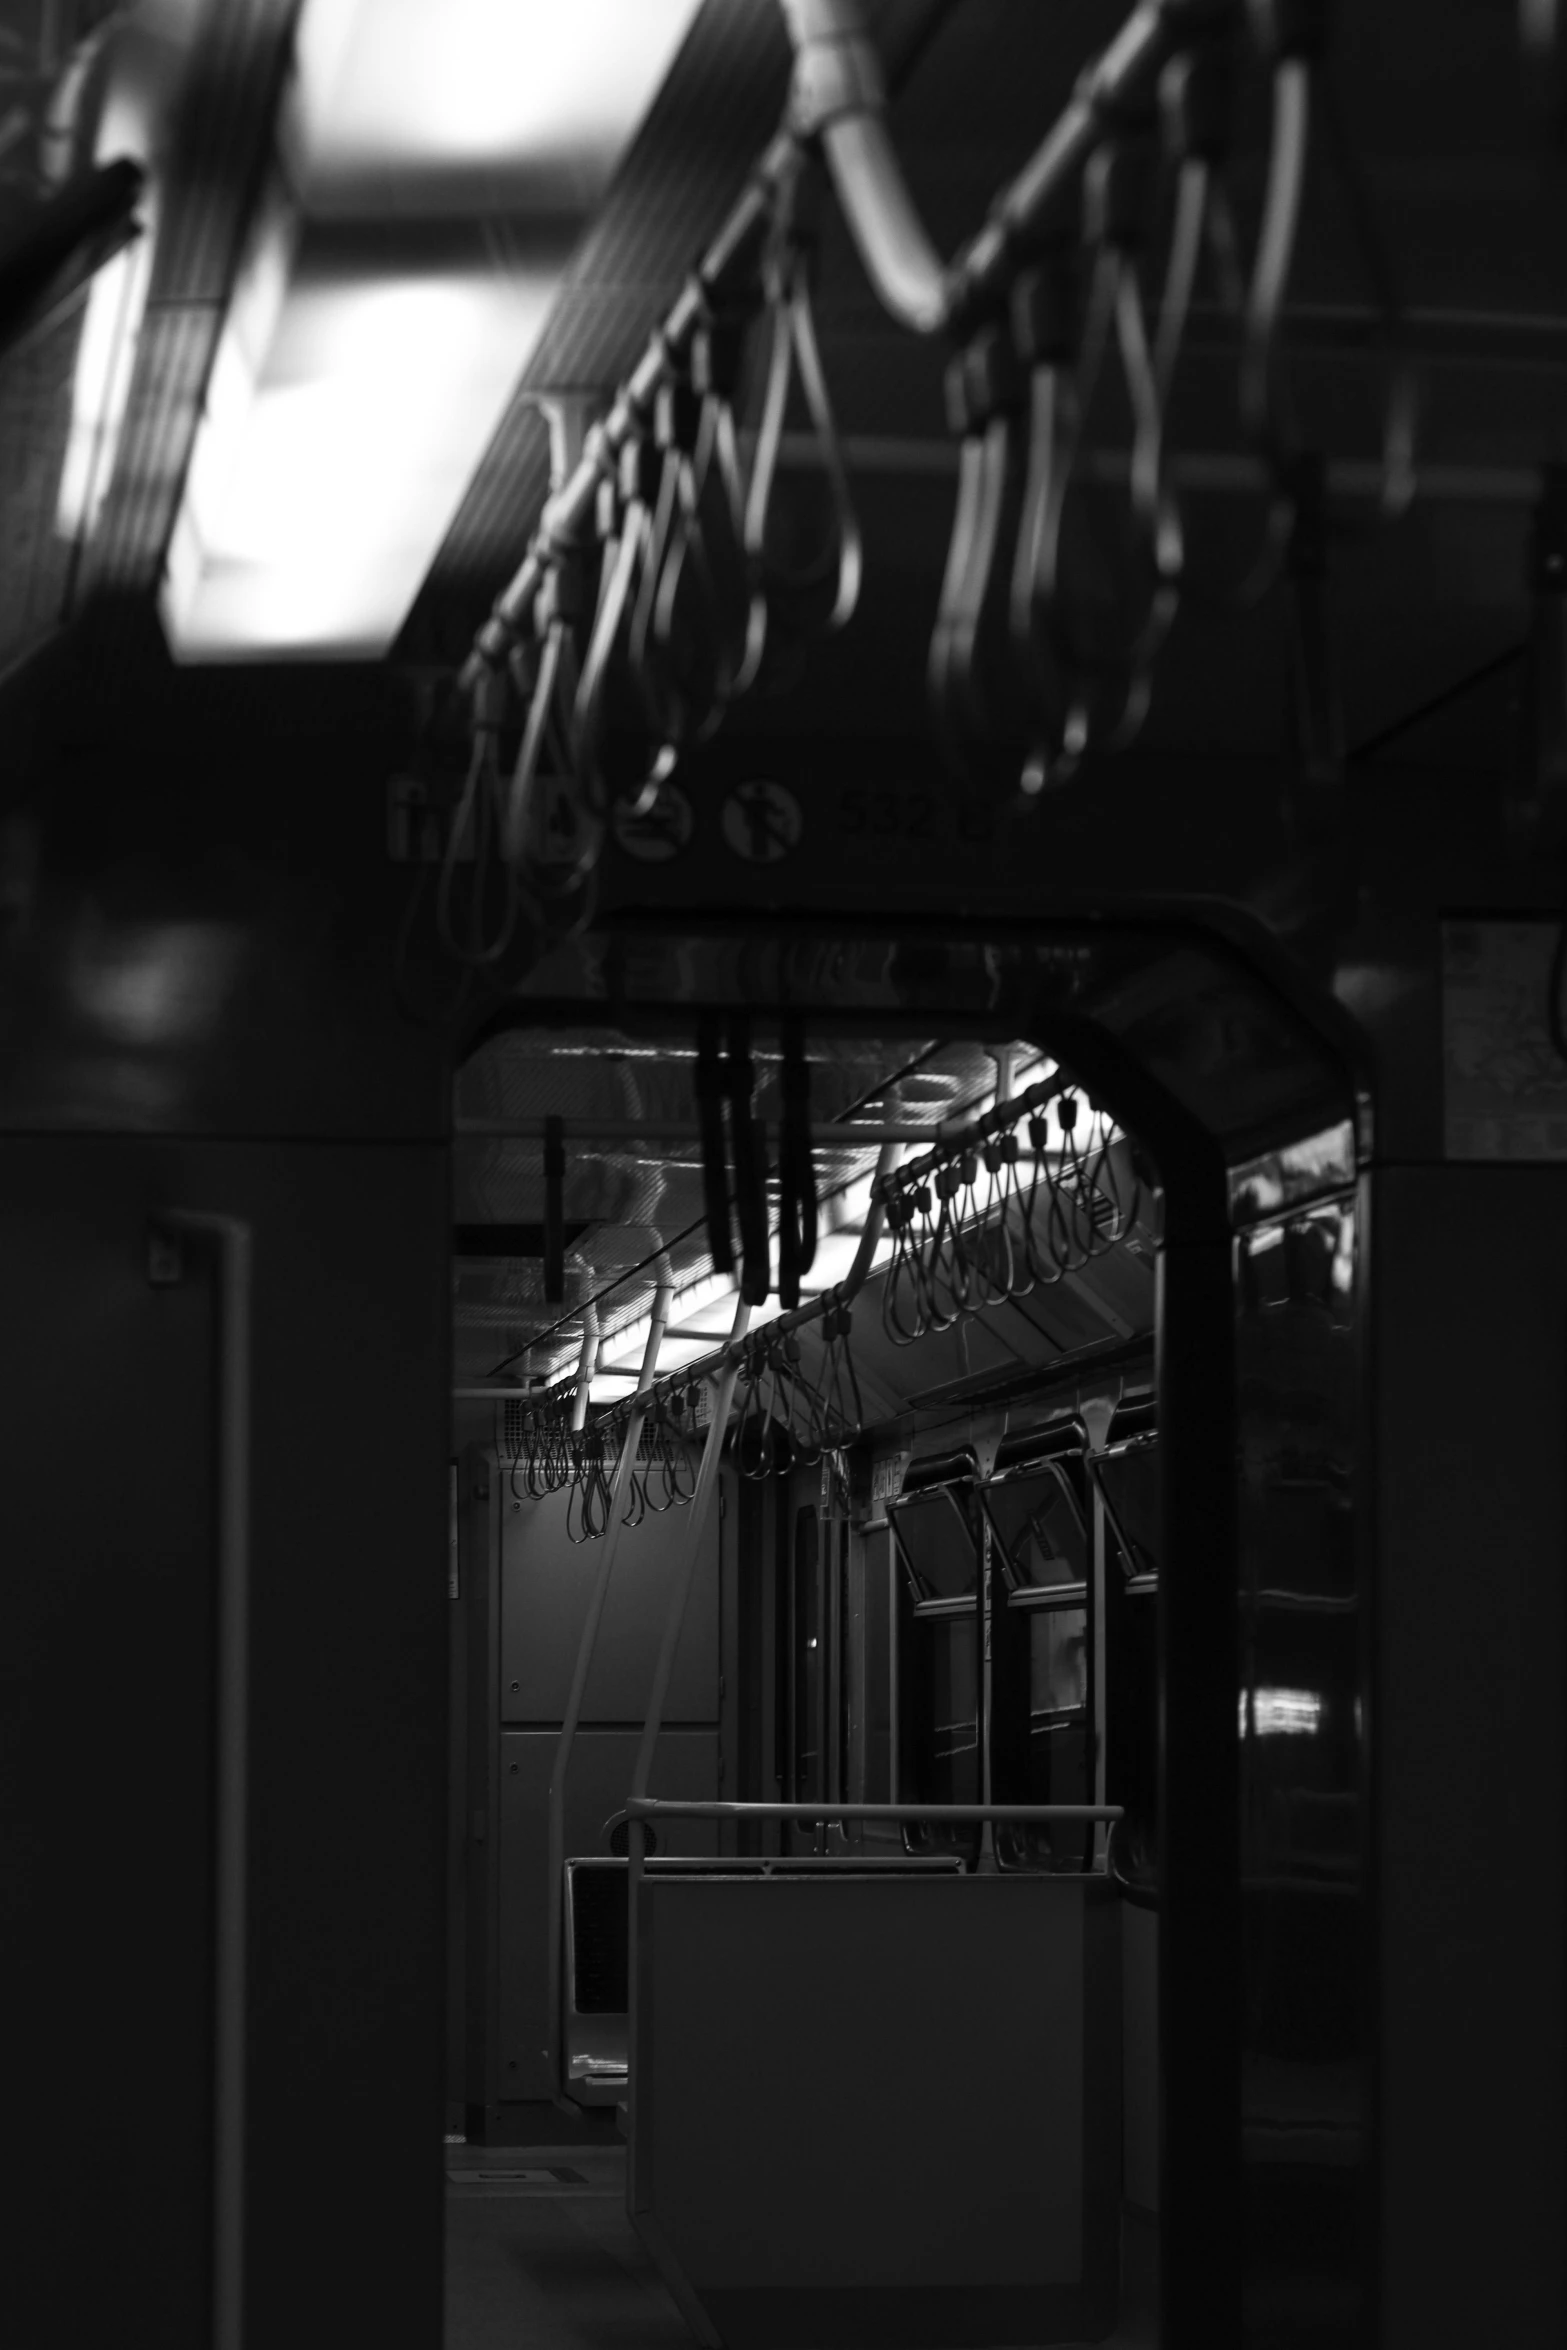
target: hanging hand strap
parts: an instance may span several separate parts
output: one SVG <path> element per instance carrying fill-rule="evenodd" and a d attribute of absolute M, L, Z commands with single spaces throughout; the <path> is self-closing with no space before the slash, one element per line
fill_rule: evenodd
<path fill-rule="evenodd" d="M 725 1082 L 716 1027 L 705 1022 L 699 1035 L 695 1079 L 695 1090 L 701 1139 L 704 1206 L 713 1272 L 726 1275 L 734 1270 L 728 1175 L 722 1112 Z"/>
<path fill-rule="evenodd" d="M 736 1207 L 741 1237 L 741 1298 L 750 1306 L 765 1303 L 771 1288 L 769 1225 L 764 1165 L 752 1106 L 754 1081 L 746 1023 L 738 1021 L 730 1026 L 724 1084 L 729 1107 Z"/>
<path fill-rule="evenodd" d="M 817 340 L 810 290 L 811 233 L 803 200 L 807 184 L 798 173 L 780 193 L 763 273 L 771 336 L 763 403 L 744 514 L 744 541 L 753 589 L 745 671 L 748 681 L 760 664 L 769 629 L 793 640 L 842 628 L 856 608 L 862 572 L 861 536 Z M 834 511 L 830 528 L 821 546 L 801 564 L 787 565 L 768 544 L 771 509 L 791 387 L 798 378 Z"/>
<path fill-rule="evenodd" d="M 815 1260 L 818 1214 L 811 1132 L 810 1072 L 798 1023 L 789 1021 L 783 1029 L 782 1100 L 779 1159 L 779 1299 L 787 1310 L 800 1303 L 800 1282 Z"/>

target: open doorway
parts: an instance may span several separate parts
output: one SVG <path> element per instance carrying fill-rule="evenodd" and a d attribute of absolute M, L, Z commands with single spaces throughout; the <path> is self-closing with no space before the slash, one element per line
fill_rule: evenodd
<path fill-rule="evenodd" d="M 953 1878 L 1082 1886 L 1107 1909 L 1086 1976 L 1114 1996 L 1075 2024 L 1085 2105 L 1075 2137 L 1076 2287 L 1013 2339 L 1149 2339 L 1216 2254 L 1239 2299 L 1241 2194 L 1286 2222 L 1298 2182 L 1277 2159 L 1281 2110 L 1333 2138 L 1353 2269 L 1364 1916 L 1357 1904 L 1357 1551 L 1351 1456 L 1357 1281 L 1354 1096 L 1334 1056 L 1293 1008 L 1212 944 L 1153 932 L 1132 939 L 905 946 L 650 937 L 559 957 L 469 1054 L 458 1091 L 456 1829 L 448 2115 L 462 2208 L 489 2200 L 615 2198 L 630 2134 L 632 2224 L 692 2331 L 740 2343 L 766 2335 L 768 2271 L 702 2282 L 647 2181 L 679 2145 L 725 2136 L 731 2173 L 765 2099 L 677 2116 L 676 2088 L 702 2077 L 665 2026 L 660 2122 L 638 2117 L 625 1814 L 670 1607 L 677 1609 L 647 1785 L 682 1813 L 641 1822 L 650 1899 L 736 1886 L 724 1923 L 778 1951 L 782 1906 L 744 1923 L 744 1902 L 802 1900 L 811 1872 L 939 1901 Z M 811 2232 L 812 2135 L 826 2126 L 802 2076 L 792 2170 L 746 2190 L 792 2242 Z M 694 1557 L 686 1534 L 715 1413 L 728 1432 Z M 580 1673 L 593 1567 L 622 1520 L 593 1650 Z M 613 1477 L 658 1321 L 652 1392 L 613 1507 Z M 1284 1909 L 1317 1929 L 1318 1977 L 1292 1976 Z M 548 1820 L 576 1680 L 568 1780 L 553 1853 Z M 1194 2161 L 1208 2182 L 1200 2211 L 1179 2209 Z M 881 1998 L 906 2061 L 918 2029 Z M 802 1270 L 803 1167 L 816 1244 Z M 1288 1745 L 1277 1723 L 1316 1704 Z"/>

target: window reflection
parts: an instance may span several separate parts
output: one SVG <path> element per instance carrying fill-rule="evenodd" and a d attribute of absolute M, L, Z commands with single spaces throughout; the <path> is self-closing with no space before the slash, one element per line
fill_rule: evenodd
<path fill-rule="evenodd" d="M 1100 1457 L 1093 1463 L 1110 1520 L 1112 1537 L 1128 1578 L 1157 1574 L 1160 1548 L 1160 1502 L 1158 1456 L 1155 1446 L 1140 1443 Z"/>
<path fill-rule="evenodd" d="M 909 1497 L 888 1509 L 904 1566 L 918 1600 L 964 1597 L 977 1591 L 978 1557 L 974 1539 L 960 1505 L 951 1490 L 942 1488 L 928 1493 Z"/>
<path fill-rule="evenodd" d="M 1001 1550 L 1004 1570 L 1012 1586 L 1044 1587 L 1084 1582 L 1089 1572 L 1086 1528 L 1063 1472 L 1050 1465 L 1026 1476 L 1015 1477 L 987 1489 L 983 1500 Z"/>
<path fill-rule="evenodd" d="M 1051 1717 L 1086 1707 L 1088 1694 L 1087 1616 L 1084 1608 L 1033 1610 L 1029 1615 L 1030 1660 L 1030 1724 L 1036 1729 Z"/>

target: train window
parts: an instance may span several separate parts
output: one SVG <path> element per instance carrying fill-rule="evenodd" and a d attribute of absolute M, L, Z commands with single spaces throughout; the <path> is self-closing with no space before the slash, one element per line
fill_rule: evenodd
<path fill-rule="evenodd" d="M 962 1499 L 949 1487 L 939 1487 L 888 1506 L 905 1582 L 905 1621 L 900 1636 L 906 1658 L 902 1793 L 918 1802 L 975 1803 L 982 1799 L 984 1780 L 980 1743 L 979 1544 Z M 977 1850 L 977 1834 L 935 1826 L 915 1826 L 906 1831 L 910 1850 Z"/>
<path fill-rule="evenodd" d="M 1160 1502 L 1157 1448 L 1147 1441 L 1098 1457 L 1093 1464 L 1106 1505 L 1113 1541 L 1129 1580 L 1157 1574 L 1160 1539 Z"/>
<path fill-rule="evenodd" d="M 965 1597 L 977 1593 L 978 1553 L 971 1527 L 952 1489 L 944 1487 L 911 1496 L 888 1509 L 899 1550 L 914 1596 L 921 1601 Z"/>
<path fill-rule="evenodd" d="M 893 1646 L 891 1613 L 894 1597 L 896 1572 L 891 1543 L 884 1535 L 878 1542 L 865 1544 L 863 1691 L 865 1711 L 864 1777 L 863 1795 L 866 1801 L 894 1801 L 896 1794 L 893 1777 Z"/>
<path fill-rule="evenodd" d="M 1030 1658 L 1030 1721 L 1033 1728 L 1049 1725 L 1061 1715 L 1085 1709 L 1088 1701 L 1087 1641 L 1087 1612 L 1083 1607 L 1029 1610 L 1027 1616 Z"/>
<path fill-rule="evenodd" d="M 914 1796 L 919 1802 L 972 1803 L 982 1799 L 978 1728 L 977 1618 L 971 1610 L 958 1613 L 918 1614 L 913 1622 Z"/>
<path fill-rule="evenodd" d="M 1087 1583 L 1088 1571 L 1088 1535 L 1066 1472 L 1053 1465 L 986 1487 L 982 1498 L 1001 1552 L 1001 1572 L 1010 1589 Z"/>
<path fill-rule="evenodd" d="M 997 1619 L 993 1771 L 997 1798 L 1035 1803 L 1083 1803 L 1093 1800 L 1088 1611 L 1086 1605 L 1039 1599 L 1031 1594 L 1015 1595 Z M 1076 1871 L 1086 1865 L 1092 1851 L 1092 1833 L 1072 1824 L 1057 1826 L 1009 1826 L 997 1830 L 997 1852 L 1001 1865 Z"/>
<path fill-rule="evenodd" d="M 992 1766 L 995 1793 L 1003 1800 L 1072 1804 L 1092 1800 L 1092 1745 L 1090 1719 L 1089 1531 L 1066 1465 L 1050 1461 L 988 1486 L 981 1497 L 992 1528 L 993 1606 Z M 1080 1827 L 1000 1827 L 995 1844 L 1001 1866 L 1079 1870 L 1091 1855 L 1092 1841 Z"/>
<path fill-rule="evenodd" d="M 1125 1807 L 1125 1819 L 1115 1832 L 1113 1866 L 1121 1881 L 1135 1888 L 1133 1898 L 1153 1900 L 1157 1870 L 1158 1692 L 1157 1572 L 1159 1545 L 1160 1478 L 1157 1445 L 1145 1440 L 1095 1459 L 1093 1466 L 1105 1504 L 1107 1559 L 1119 1557 L 1123 1573 L 1108 1575 L 1105 1595 L 1107 1635 L 1106 1674 L 1107 1735 L 1106 1794 Z"/>

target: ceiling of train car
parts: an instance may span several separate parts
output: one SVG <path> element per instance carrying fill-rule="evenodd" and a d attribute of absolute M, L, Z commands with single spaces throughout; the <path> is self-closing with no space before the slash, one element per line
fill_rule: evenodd
<path fill-rule="evenodd" d="M 664 1262 L 678 1289 L 666 1361 L 727 1333 L 735 1297 L 733 1282 L 714 1279 L 705 1225 L 694 1086 L 695 1042 L 650 1043 L 611 1032 L 530 1030 L 494 1038 L 467 1063 L 457 1085 L 455 1214 L 465 1249 L 454 1272 L 455 1368 L 459 1382 L 497 1374 L 553 1378 L 577 1362 L 586 1326 L 599 1337 L 607 1396 L 637 1368 L 637 1345 L 617 1336 L 640 1326 Z M 827 1288 L 846 1274 L 863 1221 L 879 1144 L 851 1140 L 855 1124 L 939 1128 L 994 1099 L 996 1064 L 978 1045 L 812 1038 L 807 1045 L 813 1122 L 845 1126 L 844 1142 L 816 1140 L 816 1173 L 823 1206 L 823 1237 L 807 1290 Z M 566 1297 L 560 1305 L 546 1303 L 541 1255 L 483 1256 L 487 1227 L 541 1228 L 545 1202 L 542 1119 L 562 1118 L 565 1149 Z M 775 1130 L 781 1109 L 777 1044 L 760 1039 L 750 1048 L 757 1073 L 756 1115 Z M 1016 1061 L 1018 1072 L 1043 1073 L 1032 1047 Z"/>
<path fill-rule="evenodd" d="M 1338 678 L 1351 740 L 1371 736 L 1513 640 L 1526 621 L 1526 540 L 1541 462 L 1560 462 L 1567 321 L 1563 164 L 1526 104 L 1510 11 L 1445 11 L 1440 51 L 1428 39 L 1428 0 L 1389 0 L 1335 19 L 1344 152 L 1357 157 L 1421 373 L 1418 496 L 1397 526 L 1348 535 L 1331 563 Z M 0 668 L 95 593 L 146 603 L 164 562 L 226 301 L 287 63 L 298 0 L 35 0 L 10 12 L 9 113 L 0 125 L 0 228 L 23 221 L 43 191 L 44 123 L 74 62 L 82 101 L 72 154 L 86 152 L 91 64 L 131 29 L 178 62 L 155 140 L 158 196 L 151 283 L 112 480 L 94 528 L 61 529 L 57 501 L 73 427 L 84 314 L 68 308 L 0 371 L 0 514 L 11 553 L 0 582 Z M 459 1081 L 456 1222 L 470 1237 L 456 1272 L 456 1377 L 557 1376 L 574 1361 L 592 1307 L 610 1394 L 649 1302 L 659 1253 L 688 1291 L 688 1344 L 721 1334 L 728 1299 L 711 1294 L 695 1138 L 605 1133 L 606 1127 L 691 1121 L 690 1049 L 586 1032 L 500 1036 L 473 1057 Z M 414 674 L 450 673 L 524 547 L 548 487 L 549 437 L 538 397 L 566 390 L 606 400 L 646 346 L 780 118 L 790 65 L 778 0 L 707 0 L 568 269 L 544 333 L 438 551 L 384 673 L 390 693 Z M 831 201 L 822 206 L 814 286 L 824 365 L 850 453 L 868 552 L 861 610 L 778 694 L 740 701 L 726 722 L 739 733 L 905 734 L 923 705 L 926 651 L 952 523 L 956 454 L 944 431 L 943 348 L 911 337 L 880 310 Z M 936 244 L 956 250 L 1070 96 L 1081 68 L 1126 17 L 1124 0 L 874 0 L 867 10 L 893 82 L 893 134 Z M 1376 326 L 1356 188 L 1328 142 L 1314 160 L 1291 299 L 1292 378 L 1303 415 L 1331 458 L 1359 463 L 1362 493 L 1373 490 L 1386 357 Z M 900 1353 L 863 1316 L 866 1377 L 890 1409 L 1003 1390 L 1022 1365 L 1120 1343 L 1148 1328 L 1142 1269 L 1123 1252 L 1035 1299 Z M 1289 644 L 1276 597 L 1252 613 L 1183 607 L 1162 667 L 1143 750 L 1287 752 Z M 936 1125 L 984 1102 L 995 1070 L 975 1045 L 811 1042 L 818 1119 Z M 544 1209 L 539 1135 L 488 1131 L 552 1115 L 601 1130 L 571 1142 L 565 1213 L 571 1232 L 566 1300 L 547 1305 L 538 1257 L 484 1255 L 484 1227 L 538 1223 Z M 1178 454 L 1223 458 L 1236 445 L 1229 358 L 1212 304 L 1199 300 L 1170 418 Z M 821 1276 L 847 1259 L 874 1153 L 845 1141 L 819 1157 L 833 1227 Z M 1192 495 L 1205 556 L 1221 567 L 1256 545 L 1255 501 L 1200 486 Z M 1266 126 L 1252 120 L 1236 179 L 1242 213 L 1256 215 Z M 215 674 L 211 692 L 239 715 L 260 686 L 255 672 Z M 126 635 L 127 661 L 158 664 L 146 628 Z M 763 1056 L 762 1116 L 772 1116 L 775 1069 Z"/>
<path fill-rule="evenodd" d="M 453 1277 L 454 1377 L 475 1426 L 484 1416 L 477 1397 L 497 1383 L 521 1393 L 570 1379 L 590 1361 L 594 1404 L 622 1401 L 636 1381 L 658 1278 L 675 1285 L 658 1367 L 676 1373 L 711 1354 L 733 1327 L 735 1279 L 714 1272 L 706 1224 L 693 1086 L 696 1045 L 602 1030 L 502 1032 L 475 1053 L 458 1079 L 455 1190 L 458 1248 Z M 884 1236 L 854 1324 L 853 1355 L 865 1425 L 915 1418 L 925 1425 L 1004 1405 L 1065 1359 L 1086 1371 L 1119 1362 L 1146 1341 L 1153 1325 L 1152 1207 L 1145 1198 L 1121 1243 L 1025 1295 L 1002 1298 L 908 1344 L 906 1331 L 881 1313 L 891 1242 Z M 1013 1101 L 1054 1070 L 1034 1046 L 810 1037 L 807 1044 L 822 1236 L 802 1296 L 823 1296 L 848 1274 L 865 1223 L 883 1129 L 921 1130 L 934 1144 L 995 1106 L 999 1081 Z M 546 1202 L 543 1119 L 559 1117 L 564 1145 L 564 1299 L 546 1301 L 541 1239 Z M 753 1042 L 757 1114 L 776 1135 L 781 1053 L 769 1041 Z M 810 1321 L 799 1330 L 806 1378 L 816 1375 L 823 1346 Z M 755 1330 L 780 1311 L 776 1294 L 750 1317 Z M 918 1140 L 899 1146 L 903 1160 L 919 1156 Z M 828 1124 L 845 1129 L 842 1144 L 820 1132 Z M 776 1181 L 769 1182 L 772 1223 L 776 1232 Z"/>
<path fill-rule="evenodd" d="M 1567 294 L 1561 159 L 1527 103 L 1513 11 L 1448 9 L 1434 44 L 1425 0 L 1387 0 L 1378 9 L 1336 12 L 1335 82 L 1422 375 L 1421 496 L 1396 528 L 1367 532 L 1332 565 L 1336 650 L 1350 739 L 1368 738 L 1513 640 L 1526 614 L 1526 534 L 1537 466 L 1560 458 Z M 105 26 L 148 30 L 185 61 L 160 144 L 153 276 L 111 488 L 91 536 L 62 532 L 54 515 L 81 320 L 66 318 L 0 374 L 0 505 L 13 558 L 0 593 L 0 663 L 17 655 L 96 589 L 144 597 L 162 567 L 225 299 L 288 53 L 296 0 L 148 0 L 128 11 L 94 0 L 39 0 L 13 12 L 3 189 L 13 211 L 37 196 L 37 119 L 74 54 Z M 535 395 L 564 388 L 606 395 L 638 354 L 777 123 L 788 74 L 777 0 L 706 0 L 693 32 L 568 272 L 549 325 L 410 614 L 396 657 L 423 667 L 454 662 L 521 550 L 547 486 L 547 439 Z M 814 648 L 807 674 L 790 693 L 736 708 L 737 730 L 903 731 L 922 694 L 922 669 L 952 514 L 952 454 L 942 440 L 941 355 L 882 316 L 829 204 L 819 255 L 819 314 L 827 376 L 858 455 L 869 564 L 863 608 L 843 638 Z M 1067 99 L 1080 68 L 1126 15 L 1124 0 L 883 0 L 871 14 L 896 87 L 893 130 L 936 242 L 955 249 Z M 1353 194 L 1327 142 L 1315 159 L 1291 298 L 1296 391 L 1330 455 L 1374 469 L 1383 370 Z M 1205 614 L 1188 598 L 1163 663 L 1145 749 L 1287 751 L 1289 644 L 1275 597 L 1255 615 Z M 1191 361 L 1172 416 L 1177 447 L 1222 456 L 1236 442 L 1232 405 L 1202 344 L 1214 321 L 1199 302 Z M 1199 494 L 1212 559 L 1259 527 L 1246 499 Z M 1244 207 L 1253 202 L 1264 140 L 1254 122 L 1239 177 Z"/>
<path fill-rule="evenodd" d="M 1290 297 L 1291 382 L 1305 438 L 1354 471 L 1332 562 L 1333 653 L 1348 742 L 1365 744 L 1520 635 L 1527 612 L 1527 535 L 1541 461 L 1559 462 L 1567 348 L 1567 248 L 1555 230 L 1567 192 L 1560 155 L 1540 127 L 1509 11 L 1446 11 L 1438 57 L 1425 0 L 1387 0 L 1375 10 L 1336 11 L 1334 77 L 1344 136 L 1314 145 Z M 404 638 L 405 651 L 439 661 L 456 658 L 522 549 L 547 489 L 547 436 L 528 395 L 553 383 L 607 387 L 625 376 L 774 122 L 786 75 L 776 9 L 721 11 L 711 3 L 666 101 L 579 261 L 580 274 L 438 559 Z M 832 204 L 824 206 L 815 284 L 825 369 L 852 451 L 868 556 L 860 610 L 844 634 L 812 646 L 805 676 L 738 702 L 725 723 L 740 735 L 827 729 L 849 736 L 904 732 L 924 698 L 924 666 L 953 517 L 956 457 L 944 425 L 942 346 L 914 338 L 880 310 Z M 1069 98 L 1078 74 L 1127 16 L 1126 0 L 954 0 L 930 11 L 884 5 L 877 20 L 880 40 L 923 16 L 890 118 L 917 200 L 939 248 L 954 252 Z M 1290 756 L 1291 644 L 1281 595 L 1247 610 L 1192 594 L 1178 613 L 1139 750 Z M 1247 570 L 1265 523 L 1256 499 L 1211 483 L 1239 444 L 1230 334 L 1200 287 L 1188 351 L 1172 395 L 1171 441 L 1200 484 L 1185 491 L 1199 560 L 1214 579 Z M 1393 526 L 1377 527 L 1374 509 L 1388 366 L 1376 305 L 1378 272 L 1395 296 L 1419 388 L 1416 502 Z M 1254 111 L 1233 177 L 1243 218 L 1259 211 L 1267 121 Z M 710 97 L 694 174 L 684 144 Z M 715 143 L 712 114 L 736 132 Z"/>

